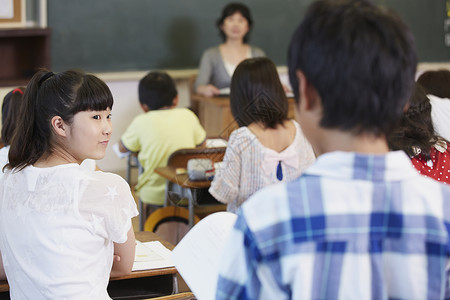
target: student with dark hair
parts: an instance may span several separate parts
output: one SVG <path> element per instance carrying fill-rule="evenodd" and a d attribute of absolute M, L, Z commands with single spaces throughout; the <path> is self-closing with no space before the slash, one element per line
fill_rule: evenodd
<path fill-rule="evenodd" d="M 429 99 L 420 84 L 416 83 L 414 89 L 408 108 L 405 112 L 399 124 L 388 136 L 389 145 L 392 150 L 403 150 L 411 159 L 414 166 L 421 174 L 445 183 L 450 184 L 450 149 L 447 141 L 435 133 L 431 116 L 432 107 Z"/>
<path fill-rule="evenodd" d="M 155 168 L 165 166 L 171 153 L 182 148 L 193 148 L 200 145 L 205 141 L 206 133 L 195 114 L 187 108 L 176 108 L 178 101 L 178 96 L 174 81 L 166 72 L 152 71 L 139 81 L 139 101 L 144 113 L 135 117 L 121 138 L 118 149 L 122 152 L 138 152 L 138 159 L 144 171 L 139 177 L 135 188 L 141 200 L 146 206 L 146 211 L 142 213 L 146 216 L 164 204 L 164 199 L 166 182 L 164 178 L 154 172 Z"/>
<path fill-rule="evenodd" d="M 219 95 L 221 89 L 229 88 L 232 74 L 237 65 L 242 61 L 247 58 L 265 56 L 264 52 L 260 49 L 248 44 L 249 34 L 253 25 L 253 22 L 249 8 L 243 4 L 239 3 L 230 3 L 223 8 L 221 16 L 217 21 L 217 26 L 224 43 L 206 50 L 203 54 L 200 63 L 198 75 L 195 84 L 195 91 L 200 94 L 207 96 Z"/>
<path fill-rule="evenodd" d="M 19 87 L 9 92 L 4 98 L 2 106 L 2 122 L 1 137 L 3 146 L 0 150 L 0 178 L 4 177 L 3 176 L 3 167 L 7 164 L 8 160 L 9 145 L 10 145 L 15 127 L 16 127 L 16 120 L 19 115 L 22 102 L 23 95 L 25 88 L 23 87 Z"/>
<path fill-rule="evenodd" d="M 426 71 L 420 75 L 417 81 L 424 89 L 430 100 L 432 108 L 431 115 L 436 133 L 449 141 L 450 139 L 450 70 L 443 69 L 441 70 L 432 70 Z"/>
<path fill-rule="evenodd" d="M 417 60 L 413 35 L 398 15 L 366 0 L 319 0 L 312 3 L 290 41 L 288 65 L 291 83 L 296 96 L 296 116 L 306 137 L 318 155 L 316 162 L 294 181 L 270 186 L 259 191 L 242 205 L 222 257 L 216 299 L 448 299 L 448 274 L 446 270 L 449 255 L 450 187 L 420 175 L 413 167 L 408 156 L 402 151 L 390 152 L 386 137 L 400 119 L 411 93 L 415 75 Z"/>
<path fill-rule="evenodd" d="M 111 110 L 114 100 L 106 84 L 96 77 L 79 71 L 70 71 L 55 73 L 42 70 L 35 74 L 25 90 L 22 106 L 10 146 L 9 159 L 0 192 L 0 248 L 12 299 L 109 299 L 107 288 L 110 276 L 118 276 L 130 273 L 134 260 L 135 242 L 131 219 L 138 214 L 135 203 L 128 184 L 118 175 L 84 169 L 79 164 L 86 158 L 103 159 L 111 134 Z"/>
<path fill-rule="evenodd" d="M 450 99 L 450 70 L 444 69 L 438 70 L 429 70 L 424 72 L 418 77 L 417 81 L 425 90 L 426 94 L 430 94 L 436 96 L 440 98 L 446 98 Z"/>
<path fill-rule="evenodd" d="M 15 129 L 15 120 L 18 118 L 23 96 L 25 89 L 24 87 L 20 87 L 14 89 L 7 94 L 4 98 L 2 105 L 2 126 L 1 135 L 2 141 L 4 145 L 9 145 L 12 138 L 14 127 Z"/>
<path fill-rule="evenodd" d="M 245 60 L 239 64 L 232 78 L 231 86 L 230 105 L 233 116 L 240 128 L 231 133 L 224 159 L 224 165 L 216 175 L 209 190 L 216 199 L 227 204 L 227 211 L 236 212 L 239 206 L 256 191 L 271 184 L 283 181 L 289 181 L 298 177 L 315 159 L 314 153 L 311 146 L 304 136 L 297 121 L 287 119 L 288 107 L 288 101 L 281 83 L 275 66 L 270 59 L 262 57 Z"/>
<path fill-rule="evenodd" d="M 138 88 L 139 100 L 140 104 L 144 111 L 157 110 L 163 108 L 171 107 L 174 103 L 177 104 L 178 99 L 177 97 L 178 95 L 175 84 L 171 77 L 167 73 L 159 72 L 152 72 L 140 80 Z"/>
<path fill-rule="evenodd" d="M 20 108 L 22 104 L 22 100 L 25 89 L 24 87 L 20 87 L 13 90 L 7 94 L 3 100 L 2 109 L 2 129 L 1 134 L 3 146 L 0 150 L 0 178 L 3 178 L 3 168 L 8 162 L 8 158 L 9 146 L 11 142 L 16 125 L 16 121 L 19 116 L 20 112 Z"/>

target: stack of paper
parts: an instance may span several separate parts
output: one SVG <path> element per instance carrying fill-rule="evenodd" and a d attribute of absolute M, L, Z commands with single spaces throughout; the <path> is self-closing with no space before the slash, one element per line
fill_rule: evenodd
<path fill-rule="evenodd" d="M 135 241 L 137 242 L 135 254 L 135 259 L 132 270 L 134 271 L 141 270 L 155 269 L 167 267 L 173 267 L 174 265 L 171 258 L 171 251 L 165 247 L 158 241 L 147 242 L 143 243 L 139 241 Z"/>
<path fill-rule="evenodd" d="M 219 212 L 207 216 L 194 226 L 178 244 L 172 252 L 172 258 L 178 271 L 198 300 L 203 300 L 214 299 L 217 285 L 219 267 L 222 255 L 223 249 L 236 219 L 236 215 L 229 212 Z"/>

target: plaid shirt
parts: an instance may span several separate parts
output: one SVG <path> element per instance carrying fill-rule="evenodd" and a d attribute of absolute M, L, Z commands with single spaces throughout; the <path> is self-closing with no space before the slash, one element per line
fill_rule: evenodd
<path fill-rule="evenodd" d="M 443 299 L 449 295 L 446 266 L 449 253 L 450 205 L 450 187 L 419 175 L 404 152 L 392 152 L 386 155 L 365 155 L 341 152 L 323 154 L 302 176 L 293 182 L 275 185 L 259 191 L 243 205 L 223 256 L 217 290 L 216 299 L 409 299 Z"/>

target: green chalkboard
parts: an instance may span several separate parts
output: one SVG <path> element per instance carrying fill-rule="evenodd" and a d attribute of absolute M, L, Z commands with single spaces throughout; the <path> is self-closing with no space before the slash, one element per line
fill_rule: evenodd
<path fill-rule="evenodd" d="M 95 72 L 162 69 L 183 69 L 196 68 L 203 50 L 221 42 L 215 23 L 223 8 L 229 1 L 215 0 L 48 0 L 48 22 L 52 30 L 52 56 L 53 68 L 57 71 L 75 67 Z M 250 7 L 254 21 L 254 26 L 249 43 L 261 47 L 277 65 L 286 65 L 286 50 L 292 33 L 304 14 L 306 7 L 314 0 L 249 0 L 241 1 Z M 450 48 L 444 44 L 446 11 L 445 0 L 377 0 L 376 3 L 388 6 L 397 11 L 410 26 L 416 37 L 419 59 L 423 62 L 450 62 Z"/>

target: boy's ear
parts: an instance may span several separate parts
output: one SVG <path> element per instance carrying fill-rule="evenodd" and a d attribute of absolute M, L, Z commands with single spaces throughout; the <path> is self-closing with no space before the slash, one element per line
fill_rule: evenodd
<path fill-rule="evenodd" d="M 173 100 L 172 105 L 172 107 L 176 107 L 178 104 L 179 98 L 178 94 Z"/>
<path fill-rule="evenodd" d="M 67 130 L 68 128 L 65 123 L 63 119 L 59 116 L 54 116 L 51 120 L 51 125 L 53 129 L 54 132 L 59 136 L 67 137 Z"/>
<path fill-rule="evenodd" d="M 150 110 L 148 106 L 146 104 L 140 103 L 141 108 L 144 112 L 148 112 Z"/>
<path fill-rule="evenodd" d="M 410 106 L 410 102 L 408 101 L 403 108 L 403 113 L 404 113 L 408 110 Z"/>
<path fill-rule="evenodd" d="M 308 80 L 304 74 L 301 70 L 297 70 L 296 72 L 299 82 L 299 90 L 300 100 L 302 107 L 306 110 L 312 110 L 317 108 L 317 105 L 320 105 L 320 98 L 315 88 Z"/>

